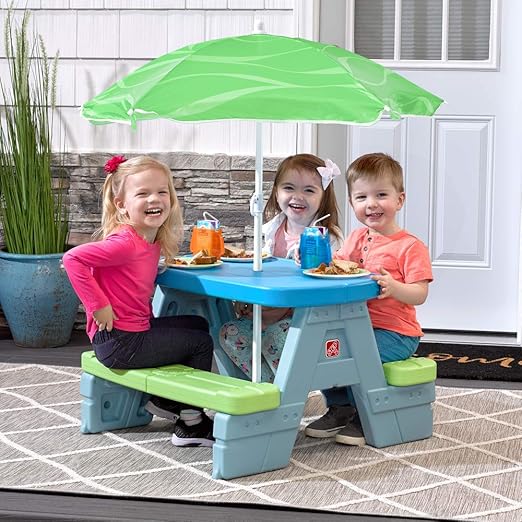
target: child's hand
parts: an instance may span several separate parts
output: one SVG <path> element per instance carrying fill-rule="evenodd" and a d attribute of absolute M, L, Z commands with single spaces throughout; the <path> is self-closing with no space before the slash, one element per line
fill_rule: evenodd
<path fill-rule="evenodd" d="M 380 299 L 391 297 L 405 304 L 416 306 L 424 303 L 427 297 L 429 280 L 423 280 L 410 283 L 402 283 L 394 279 L 382 266 L 379 270 L 380 274 L 374 274 L 371 278 L 377 282 L 381 290 L 380 295 L 376 297 Z"/>
<path fill-rule="evenodd" d="M 109 332 L 113 330 L 113 321 L 119 319 L 114 313 L 111 305 L 107 305 L 106 307 L 100 309 L 93 312 L 93 317 L 99 331 L 106 330 Z"/>
<path fill-rule="evenodd" d="M 379 299 L 383 299 L 394 296 L 400 284 L 392 277 L 388 271 L 381 267 L 379 270 L 380 275 L 372 275 L 371 279 L 375 280 L 380 287 L 380 294 L 376 297 Z"/>

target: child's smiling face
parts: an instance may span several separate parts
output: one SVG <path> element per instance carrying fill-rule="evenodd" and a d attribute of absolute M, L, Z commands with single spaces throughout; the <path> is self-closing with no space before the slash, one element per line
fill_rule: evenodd
<path fill-rule="evenodd" d="M 370 179 L 363 177 L 356 180 L 351 187 L 351 197 L 350 202 L 357 218 L 361 223 L 369 227 L 371 231 L 383 235 L 390 235 L 398 231 L 400 228 L 396 222 L 396 213 L 402 208 L 405 198 L 405 192 L 398 192 L 390 180 L 385 177 L 377 179 Z"/>
<path fill-rule="evenodd" d="M 121 198 L 115 198 L 114 202 L 119 212 L 126 214 L 138 234 L 150 242 L 154 241 L 159 228 L 168 218 L 171 208 L 168 179 L 162 170 L 151 168 L 126 177 L 123 188 L 123 194 Z"/>
<path fill-rule="evenodd" d="M 309 226 L 316 215 L 318 211 L 324 192 L 322 187 L 320 175 L 314 171 L 290 169 L 284 173 L 277 187 L 277 202 L 282 211 L 286 216 L 288 221 L 291 226 L 302 228 Z"/>

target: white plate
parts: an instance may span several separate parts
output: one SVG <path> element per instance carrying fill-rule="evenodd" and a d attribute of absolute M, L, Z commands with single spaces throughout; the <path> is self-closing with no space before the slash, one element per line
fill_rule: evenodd
<path fill-rule="evenodd" d="M 303 269 L 303 274 L 313 277 L 322 278 L 342 279 L 349 278 L 355 278 L 369 275 L 372 273 L 369 271 L 364 269 L 360 269 L 359 273 L 353 274 L 327 274 L 315 273 L 311 271 L 315 269 Z"/>
<path fill-rule="evenodd" d="M 168 268 L 183 269 L 205 269 L 217 267 L 223 264 L 223 262 L 219 260 L 214 263 L 208 264 L 187 264 L 189 265 L 177 264 L 167 265 Z"/>
<path fill-rule="evenodd" d="M 236 263 L 253 263 L 254 259 L 253 257 L 245 257 L 247 258 L 239 257 L 223 257 L 222 255 L 221 259 L 222 261 Z M 262 256 L 262 260 L 264 260 L 271 259 L 273 256 L 269 254 L 263 254 Z"/>

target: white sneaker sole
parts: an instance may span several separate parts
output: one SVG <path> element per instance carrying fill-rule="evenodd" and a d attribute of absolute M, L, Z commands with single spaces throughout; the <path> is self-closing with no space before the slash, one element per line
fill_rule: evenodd
<path fill-rule="evenodd" d="M 367 443 L 366 442 L 364 437 L 353 437 L 345 435 L 341 435 L 337 434 L 335 437 L 335 441 L 338 443 L 346 445 L 357 446 L 363 446 Z"/>

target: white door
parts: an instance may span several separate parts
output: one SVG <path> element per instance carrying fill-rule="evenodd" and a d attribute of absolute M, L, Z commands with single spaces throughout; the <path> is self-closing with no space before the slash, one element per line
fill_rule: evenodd
<path fill-rule="evenodd" d="M 418 309 L 418 316 L 424 329 L 494 332 L 516 332 L 518 327 L 520 220 L 522 185 L 522 134 L 518 126 L 521 121 L 522 49 L 522 1 L 506 0 L 498 17 L 500 59 L 495 70 L 431 68 L 418 64 L 410 69 L 396 68 L 396 71 L 446 100 L 434 118 L 407 118 L 399 122 L 384 120 L 371 127 L 353 127 L 348 134 L 348 162 L 363 153 L 377 150 L 387 152 L 403 163 L 406 175 L 406 204 L 401 217 L 401 224 L 425 241 L 431 250 L 435 281 L 431 286 L 428 301 Z M 472 28 L 474 22 L 469 19 L 466 28 Z M 494 16 L 497 1 L 491 3 Z M 441 4 L 447 4 L 456 0 L 442 0 Z M 357 226 L 352 217 L 349 226 Z M 493 44 L 489 54 L 496 52 Z"/>

